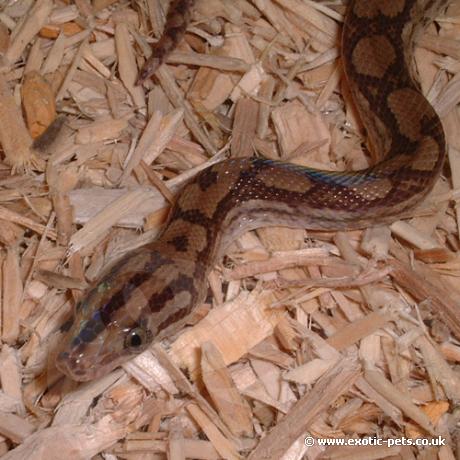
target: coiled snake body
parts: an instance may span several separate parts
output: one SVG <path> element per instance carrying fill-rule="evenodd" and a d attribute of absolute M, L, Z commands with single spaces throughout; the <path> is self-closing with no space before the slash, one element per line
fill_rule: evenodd
<path fill-rule="evenodd" d="M 447 4 L 447 0 L 356 0 L 350 2 L 343 34 L 342 56 L 349 85 L 367 132 L 371 146 L 385 160 L 365 170 L 354 172 L 332 172 L 315 170 L 262 159 L 230 159 L 214 165 L 197 175 L 181 192 L 160 237 L 152 243 L 126 256 L 98 281 L 79 304 L 75 317 L 65 325 L 68 331 L 57 360 L 57 367 L 74 380 L 89 380 L 104 374 L 146 348 L 162 331 L 188 315 L 193 307 L 203 301 L 206 293 L 206 279 L 210 269 L 229 242 L 244 231 L 267 225 L 282 225 L 315 229 L 351 229 L 396 220 L 401 213 L 414 206 L 430 191 L 440 172 L 445 154 L 445 140 L 440 120 L 415 83 L 411 70 L 413 38 L 423 25 Z M 174 19 L 176 26 L 166 25 L 163 47 L 172 48 L 186 28 L 185 14 L 192 2 L 188 0 L 175 0 L 167 19 Z M 162 49 L 150 62 L 139 80 L 144 80 L 162 61 L 167 53 Z"/>

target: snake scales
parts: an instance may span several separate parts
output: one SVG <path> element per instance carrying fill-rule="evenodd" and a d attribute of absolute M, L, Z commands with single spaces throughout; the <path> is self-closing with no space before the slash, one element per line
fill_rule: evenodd
<path fill-rule="evenodd" d="M 180 193 L 162 233 L 157 240 L 127 255 L 104 275 L 79 303 L 75 316 L 62 328 L 68 331 L 57 359 L 57 367 L 73 379 L 83 381 L 101 376 L 143 350 L 163 331 L 188 315 L 195 306 L 205 299 L 207 274 L 229 242 L 244 231 L 267 225 L 282 225 L 314 229 L 351 229 L 394 220 L 421 200 L 431 189 L 440 172 L 445 154 L 445 140 L 440 120 L 415 83 L 411 66 L 414 36 L 446 4 L 447 0 L 356 0 L 350 2 L 343 31 L 342 54 L 350 89 L 367 131 L 371 146 L 385 160 L 365 170 L 354 172 L 332 172 L 315 170 L 263 159 L 230 159 L 214 165 L 198 174 Z M 181 38 L 187 25 L 192 0 L 174 0 L 168 15 L 164 36 L 154 49 L 154 53 L 139 77 L 140 83 L 149 77 Z"/>

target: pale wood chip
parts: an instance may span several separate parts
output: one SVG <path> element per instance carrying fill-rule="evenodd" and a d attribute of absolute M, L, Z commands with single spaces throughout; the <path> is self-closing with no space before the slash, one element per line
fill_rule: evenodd
<path fill-rule="evenodd" d="M 54 5 L 53 0 L 37 0 L 33 5 L 31 9 L 26 16 L 26 20 L 19 24 L 19 30 L 15 30 L 14 38 L 11 42 L 5 55 L 6 59 L 11 63 L 17 62 L 27 45 L 31 42 L 33 37 L 38 33 L 40 29 L 48 20 L 51 11 Z"/>
<path fill-rule="evenodd" d="M 97 243 L 104 236 L 111 226 L 118 222 L 121 217 L 125 216 L 137 208 L 145 202 L 145 193 L 138 189 L 131 192 L 126 193 L 111 203 L 102 211 L 86 223 L 86 225 L 77 232 L 72 235 L 69 246 L 70 253 L 74 253 L 83 249 L 87 249 Z"/>
<path fill-rule="evenodd" d="M 382 396 L 389 401 L 395 406 L 399 408 L 405 415 L 409 417 L 417 423 L 427 432 L 432 435 L 437 435 L 436 431 L 430 420 L 425 413 L 409 400 L 406 395 L 399 391 L 391 382 L 387 380 L 381 372 L 367 368 L 364 373 L 365 380 Z"/>
<path fill-rule="evenodd" d="M 17 248 L 9 248 L 3 264 L 3 311 L 2 334 L 2 340 L 7 343 L 11 344 L 16 342 L 19 334 L 19 317 L 18 313 L 23 295 L 23 284 L 20 276 L 19 255 Z"/>
<path fill-rule="evenodd" d="M 7 162 L 16 170 L 20 171 L 30 166 L 34 161 L 34 156 L 30 149 L 32 143 L 32 139 L 26 128 L 23 118 L 5 79 L 4 75 L 0 73 L 0 143 L 5 154 Z"/>
<path fill-rule="evenodd" d="M 253 152 L 253 148 L 252 141 L 255 135 L 258 108 L 258 104 L 253 100 L 246 98 L 240 98 L 236 105 L 231 146 L 231 151 L 232 157 L 250 157 Z"/>
<path fill-rule="evenodd" d="M 2 413 L 0 417 L 0 434 L 11 440 L 16 443 L 22 443 L 27 441 L 35 430 L 35 426 L 23 418 L 13 414 Z M 4 457 L 16 458 L 10 454 L 9 454 Z"/>
<path fill-rule="evenodd" d="M 192 403 L 187 406 L 187 410 L 199 425 L 210 440 L 216 450 L 223 458 L 236 460 L 241 458 L 237 451 L 236 446 L 219 432 L 217 428 L 200 408 Z"/>
<path fill-rule="evenodd" d="M 128 90 L 133 100 L 134 105 L 141 111 L 145 111 L 145 100 L 142 87 L 135 84 L 137 77 L 138 71 L 135 60 L 135 54 L 131 46 L 127 23 L 121 22 L 116 25 L 115 32 L 115 38 L 116 48 L 118 55 L 120 78 Z"/>
<path fill-rule="evenodd" d="M 361 319 L 349 324 L 332 336 L 327 339 L 327 343 L 340 351 L 352 345 L 362 338 L 369 335 L 382 328 L 387 324 L 387 322 L 392 320 L 392 314 L 383 314 L 372 312 Z"/>
<path fill-rule="evenodd" d="M 218 349 L 214 346 L 212 342 L 204 342 L 202 345 L 202 353 L 201 366 L 203 381 L 212 399 L 214 404 L 223 420 L 235 436 L 251 436 L 253 431 L 252 426 L 250 406 L 239 394 L 236 389 L 222 357 Z"/>
<path fill-rule="evenodd" d="M 270 432 L 266 437 L 261 440 L 256 448 L 249 455 L 248 459 L 268 458 L 273 459 L 280 458 L 287 450 L 296 439 L 307 431 L 309 426 L 318 414 L 350 388 L 359 376 L 360 372 L 352 361 L 348 360 L 344 360 L 333 368 L 326 372 L 310 391 L 297 402 L 291 410 Z"/>
<path fill-rule="evenodd" d="M 237 360 L 256 344 L 272 333 L 274 327 L 284 314 L 275 310 L 270 311 L 269 307 L 273 297 L 260 292 L 243 293 L 237 298 L 211 311 L 206 318 L 190 330 L 185 332 L 172 344 L 170 354 L 173 359 L 182 367 L 187 367 L 192 376 L 199 370 L 198 355 L 200 344 L 206 341 L 212 341 L 222 353 L 224 362 L 228 364 Z"/>

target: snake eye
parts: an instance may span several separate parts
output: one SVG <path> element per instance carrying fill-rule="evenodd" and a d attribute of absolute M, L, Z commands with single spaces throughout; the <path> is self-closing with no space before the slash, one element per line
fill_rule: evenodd
<path fill-rule="evenodd" d="M 125 347 L 134 352 L 142 352 L 147 344 L 148 335 L 148 331 L 141 327 L 135 327 L 128 332 L 125 338 Z"/>

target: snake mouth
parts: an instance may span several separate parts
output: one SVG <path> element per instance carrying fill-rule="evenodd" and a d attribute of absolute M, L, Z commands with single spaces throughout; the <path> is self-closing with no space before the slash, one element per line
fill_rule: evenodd
<path fill-rule="evenodd" d="M 55 362 L 56 368 L 65 375 L 71 379 L 78 382 L 85 382 L 96 379 L 105 375 L 115 368 L 121 365 L 127 358 L 123 355 L 113 350 L 101 352 L 95 355 L 90 353 L 84 353 L 80 346 L 75 349 L 60 351 L 57 355 Z"/>
<path fill-rule="evenodd" d="M 91 380 L 95 377 L 96 371 L 95 373 L 96 368 L 92 366 L 86 361 L 80 358 L 73 356 L 68 352 L 60 352 L 56 359 L 56 365 L 57 369 L 67 376 L 73 380 L 82 382 Z"/>

